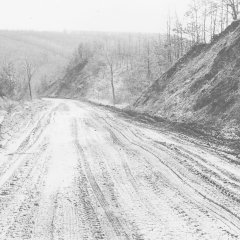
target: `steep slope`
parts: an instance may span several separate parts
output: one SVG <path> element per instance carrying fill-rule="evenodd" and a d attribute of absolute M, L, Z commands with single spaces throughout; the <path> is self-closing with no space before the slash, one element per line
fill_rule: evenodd
<path fill-rule="evenodd" d="M 240 74 L 240 21 L 235 21 L 210 44 L 203 44 L 194 47 L 171 68 L 165 73 L 148 88 L 135 103 L 131 106 L 134 110 L 165 118 L 172 121 L 201 124 L 207 127 L 219 130 L 221 135 L 231 138 L 239 136 L 240 104 L 239 88 Z"/>
<path fill-rule="evenodd" d="M 77 98 L 81 96 L 85 96 L 87 87 L 87 81 L 85 81 L 88 76 L 84 70 L 88 62 L 85 60 L 77 64 L 67 68 L 65 73 L 61 80 L 59 80 L 51 84 L 46 91 L 45 90 L 44 96 L 52 97 L 65 98 L 72 98 L 76 97 Z"/>

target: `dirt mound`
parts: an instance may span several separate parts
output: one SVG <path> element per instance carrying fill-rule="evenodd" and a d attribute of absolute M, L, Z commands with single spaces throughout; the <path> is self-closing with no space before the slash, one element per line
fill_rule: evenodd
<path fill-rule="evenodd" d="M 154 83 L 150 88 L 146 90 L 136 102 L 130 107 L 138 111 L 165 118 L 172 121 L 188 123 L 197 123 L 210 128 L 218 129 L 221 136 L 232 138 L 238 138 L 240 134 L 239 122 L 240 118 L 240 101 L 239 92 L 240 70 L 240 21 L 235 21 L 224 31 L 213 39 L 212 43 L 198 45 L 194 47 Z"/>

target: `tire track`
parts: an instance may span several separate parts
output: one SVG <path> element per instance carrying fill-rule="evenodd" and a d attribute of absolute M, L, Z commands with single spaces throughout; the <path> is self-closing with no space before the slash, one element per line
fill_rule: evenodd
<path fill-rule="evenodd" d="M 95 113 L 98 117 L 100 119 L 109 126 L 108 130 L 110 131 L 114 130 L 120 136 L 128 142 L 138 148 L 140 148 L 153 156 L 157 159 L 172 173 L 186 186 L 193 190 L 197 195 L 201 196 L 204 201 L 206 201 L 206 200 L 213 205 L 210 209 L 209 206 L 204 206 L 206 207 L 215 214 L 218 218 L 223 220 L 224 224 L 228 225 L 227 222 L 231 223 L 231 225 L 235 227 L 237 233 L 240 229 L 240 225 L 239 223 L 240 217 L 229 209 L 223 205 L 215 201 L 202 193 L 196 189 L 188 183 L 188 179 L 184 176 L 181 175 L 172 168 L 161 159 L 159 157 L 157 152 L 156 154 L 156 149 L 152 149 L 154 148 L 142 140 L 141 142 L 144 142 L 145 145 L 132 139 L 130 141 L 129 136 L 124 135 L 126 134 L 125 133 L 126 125 L 124 129 L 119 129 L 119 128 L 116 123 L 110 123 L 104 118 L 98 114 Z M 231 215 L 231 218 L 230 216 L 226 218 L 221 212 L 224 212 Z M 239 235 L 234 234 L 233 236 L 234 238 L 238 236 Z M 199 203 L 201 205 L 202 203 L 203 202 Z M 198 202 L 196 198 L 195 200 Z M 130 131 L 129 128 L 128 131 Z"/>
<path fill-rule="evenodd" d="M 84 162 L 84 166 L 86 171 L 86 175 L 95 195 L 103 209 L 117 236 L 122 237 L 127 240 L 131 239 L 125 229 L 122 225 L 120 221 L 114 214 L 110 209 L 110 207 L 103 194 L 99 186 L 96 181 L 94 176 L 90 168 L 90 166 L 87 160 L 83 149 L 80 145 L 77 139 L 78 139 L 78 130 L 77 123 L 76 119 L 73 123 L 73 131 L 75 134 L 75 144 L 78 150 L 79 155 L 80 155 L 83 162 Z"/>
<path fill-rule="evenodd" d="M 0 199 L 0 229 L 1 229 L 0 233 L 1 239 L 24 238 L 30 238 L 31 236 L 34 223 L 34 217 L 39 205 L 38 203 L 41 195 L 41 189 L 43 185 L 43 180 L 45 175 L 47 163 L 48 160 L 43 158 L 44 153 L 45 155 L 46 145 L 44 141 L 39 147 L 39 153 L 33 157 L 28 157 L 25 162 L 21 167 L 17 169 L 15 173 L 4 186 L 3 185 L 0 191 L 5 194 Z"/>

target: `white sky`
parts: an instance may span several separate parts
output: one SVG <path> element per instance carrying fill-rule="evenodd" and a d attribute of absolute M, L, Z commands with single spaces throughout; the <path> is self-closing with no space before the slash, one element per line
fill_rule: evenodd
<path fill-rule="evenodd" d="M 0 0 L 0 29 L 37 30 L 54 30 L 61 31 L 66 30 L 113 31 L 136 32 L 165 32 L 166 24 L 166 19 L 169 9 L 174 16 L 175 11 L 181 16 L 185 11 L 190 0 Z"/>

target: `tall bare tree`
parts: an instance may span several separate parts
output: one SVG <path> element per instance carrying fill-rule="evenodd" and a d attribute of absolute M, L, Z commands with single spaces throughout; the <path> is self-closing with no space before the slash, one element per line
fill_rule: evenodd
<path fill-rule="evenodd" d="M 229 7 L 231 15 L 232 15 L 233 20 L 237 20 L 239 13 L 239 9 L 240 1 L 238 0 L 224 0 L 225 4 Z"/>
<path fill-rule="evenodd" d="M 194 44 L 200 42 L 200 29 L 201 31 L 200 18 L 201 4 L 200 2 L 196 0 L 192 0 L 189 6 L 189 10 L 186 12 L 186 16 L 189 18 L 190 22 L 189 21 L 189 26 L 192 32 L 191 31 L 192 36 L 193 40 L 192 38 Z"/>
<path fill-rule="evenodd" d="M 151 58 L 150 60 L 151 56 L 150 57 L 151 53 L 151 50 L 149 35 L 146 40 L 145 47 L 144 60 L 146 61 L 147 69 L 147 77 L 148 79 L 151 75 Z"/>
<path fill-rule="evenodd" d="M 172 61 L 172 43 L 171 28 L 171 19 L 170 14 L 169 14 L 167 22 L 167 41 L 166 39 L 167 55 L 168 61 L 171 65 Z"/>
<path fill-rule="evenodd" d="M 184 46 L 184 40 L 183 35 L 184 33 L 183 24 L 180 22 L 178 17 L 176 13 L 175 15 L 175 25 L 173 29 L 173 33 L 174 32 L 176 36 L 175 37 L 174 46 L 175 44 L 175 55 L 177 59 L 183 55 L 184 48 L 183 44 Z"/>
<path fill-rule="evenodd" d="M 115 91 L 114 78 L 114 54 L 107 49 L 105 49 L 105 55 L 106 63 L 109 69 L 110 73 L 110 77 L 111 87 L 112 95 L 113 105 L 117 104 L 116 103 Z"/>
<path fill-rule="evenodd" d="M 36 68 L 32 63 L 30 63 L 28 59 L 25 59 L 25 66 L 24 64 L 26 75 L 28 86 L 30 98 L 31 100 L 33 99 L 32 90 L 32 81 L 33 77 L 36 72 L 37 69 Z"/>

